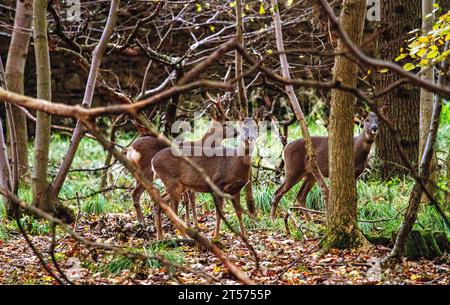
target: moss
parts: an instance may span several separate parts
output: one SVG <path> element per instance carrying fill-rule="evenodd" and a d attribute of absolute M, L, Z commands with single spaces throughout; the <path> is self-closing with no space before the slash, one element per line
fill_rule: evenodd
<path fill-rule="evenodd" d="M 391 247 L 395 244 L 391 241 L 393 240 L 389 237 L 384 236 L 380 235 L 365 235 L 366 238 L 371 244 L 376 245 L 381 245 L 385 247 Z"/>
<path fill-rule="evenodd" d="M 356 248 L 367 246 L 369 243 L 365 237 L 358 229 L 353 229 L 350 233 L 343 231 L 332 231 L 334 232 L 329 231 L 320 243 L 320 247 L 321 247 L 323 251 L 327 251 L 333 248 L 341 249 Z"/>
<path fill-rule="evenodd" d="M 406 257 L 414 260 L 422 258 L 431 259 L 438 257 L 442 257 L 444 252 L 450 253 L 449 241 L 445 232 L 433 232 L 430 230 L 413 230 L 408 238 L 406 242 L 405 253 Z M 392 232 L 391 237 L 380 235 L 373 235 L 375 236 L 368 235 L 367 238 L 372 244 L 392 247 L 396 239 L 396 232 Z"/>

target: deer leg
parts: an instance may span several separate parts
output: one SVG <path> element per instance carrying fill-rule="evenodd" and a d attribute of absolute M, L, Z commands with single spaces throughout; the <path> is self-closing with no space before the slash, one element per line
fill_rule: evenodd
<path fill-rule="evenodd" d="M 237 195 L 234 195 L 232 199 L 232 203 L 235 210 L 236 215 L 238 219 L 240 228 L 240 232 L 243 238 L 246 238 L 246 232 L 245 227 L 243 223 L 242 214 L 242 208 L 240 204 L 240 194 L 238 191 Z"/>
<path fill-rule="evenodd" d="M 274 195 L 274 200 L 273 198 L 270 216 L 272 220 L 275 218 L 276 214 L 277 207 L 280 201 L 285 194 L 299 181 L 304 177 L 302 176 L 301 176 L 296 179 L 292 179 L 286 178 L 284 182 L 282 184 L 276 191 Z"/>
<path fill-rule="evenodd" d="M 162 240 L 164 236 L 164 234 L 162 228 L 162 217 L 161 219 L 162 210 L 159 204 L 155 203 L 154 206 L 155 224 L 156 230 L 157 240 Z"/>
<path fill-rule="evenodd" d="M 183 193 L 183 186 L 181 185 L 176 184 L 174 185 L 167 185 L 166 188 L 168 195 L 169 193 L 170 201 L 170 208 L 174 207 L 178 207 L 178 203 L 180 202 L 181 196 Z M 162 212 L 160 206 L 157 204 L 155 204 L 155 216 L 156 236 L 157 240 L 161 240 L 165 237 L 162 230 L 161 213 Z"/>
<path fill-rule="evenodd" d="M 183 201 L 185 208 L 185 222 L 187 226 L 187 227 L 191 227 L 189 211 L 190 209 L 189 195 L 190 191 L 189 190 L 183 194 Z"/>
<path fill-rule="evenodd" d="M 143 215 L 140 203 L 140 199 L 145 189 L 140 183 L 137 183 L 136 187 L 135 188 L 132 192 L 132 198 L 136 212 L 138 220 L 142 225 L 145 225 L 145 221 Z"/>
<path fill-rule="evenodd" d="M 315 180 L 313 176 L 307 176 L 298 194 L 297 195 L 297 202 L 300 207 L 306 208 L 306 201 L 308 193 L 310 192 L 315 183 Z M 305 217 L 308 221 L 312 220 L 309 212 L 305 210 L 302 210 L 302 212 L 305 216 Z"/>
<path fill-rule="evenodd" d="M 196 228 L 198 228 L 198 222 L 196 210 L 195 199 L 195 193 L 192 191 L 190 191 L 189 194 L 188 199 L 189 197 L 189 203 L 191 207 L 193 222 L 193 226 Z"/>
<path fill-rule="evenodd" d="M 216 207 L 216 223 L 215 227 L 214 240 L 218 240 L 220 236 L 220 229 L 221 219 L 221 215 L 223 215 L 223 198 L 217 195 L 213 195 L 213 197 Z"/>

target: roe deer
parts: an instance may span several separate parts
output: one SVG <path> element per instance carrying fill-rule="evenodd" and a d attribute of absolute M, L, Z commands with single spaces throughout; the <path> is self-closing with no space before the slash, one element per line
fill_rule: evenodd
<path fill-rule="evenodd" d="M 155 155 L 160 151 L 171 146 L 163 140 L 152 136 L 145 136 L 133 142 L 125 151 L 127 159 L 135 165 L 140 171 L 143 176 L 149 181 L 153 181 L 154 175 L 151 162 Z M 194 141 L 185 141 L 180 144 L 183 146 L 193 147 L 202 145 L 206 142 L 212 142 L 213 145 L 229 136 L 234 136 L 234 133 L 223 127 L 227 120 L 227 116 L 220 103 L 220 98 L 216 101 L 209 98 L 214 107 L 210 114 L 213 121 L 201 139 Z M 145 223 L 140 203 L 140 198 L 146 189 L 136 180 L 136 186 L 132 193 L 132 197 L 138 220 L 141 224 Z M 197 226 L 197 219 L 195 207 L 195 196 L 192 192 L 188 192 L 185 198 L 185 219 L 187 224 L 190 225 L 189 216 L 189 206 L 191 206 L 193 217 L 194 226 Z M 159 206 L 155 203 L 154 210 L 155 216 L 159 211 Z"/>
<path fill-rule="evenodd" d="M 308 159 L 305 143 L 303 139 L 299 139 L 291 142 L 286 146 L 283 153 L 283 157 L 285 164 L 285 179 L 281 186 L 276 190 L 272 204 L 271 211 L 271 219 L 275 218 L 277 206 L 282 197 L 295 185 L 304 178 L 306 179 L 297 195 L 297 202 L 300 207 L 306 208 L 306 198 L 316 181 Z M 364 128 L 360 135 L 354 137 L 353 157 L 355 165 L 355 180 L 363 172 L 367 165 L 368 161 L 368 157 L 371 147 L 378 132 L 378 118 L 375 113 L 370 112 L 364 121 Z M 311 137 L 312 142 L 314 147 L 318 165 L 324 177 L 329 177 L 328 146 L 328 137 Z M 305 210 L 303 210 L 305 217 L 310 220 L 309 213 Z"/>
<path fill-rule="evenodd" d="M 248 183 L 249 177 L 249 171 L 251 164 L 251 154 L 253 147 L 258 135 L 258 123 L 262 108 L 260 108 L 255 114 L 253 118 L 245 118 L 238 126 L 240 143 L 238 148 L 233 148 L 221 146 L 209 148 L 208 152 L 200 156 L 185 156 L 202 168 L 216 186 L 223 192 L 232 196 L 232 203 L 236 213 L 239 223 L 241 234 L 246 237 L 245 229 L 242 219 L 242 208 L 240 204 L 240 190 Z M 188 188 L 196 192 L 211 193 L 216 206 L 216 222 L 214 238 L 218 238 L 219 234 L 221 219 L 220 215 L 223 215 L 223 197 L 213 191 L 201 175 L 191 166 L 179 156 L 175 156 L 170 148 L 166 148 L 156 154 L 152 161 L 153 168 L 156 174 L 162 181 L 171 199 L 171 205 L 176 208 L 183 192 Z M 161 230 L 161 215 L 157 215 L 157 230 Z"/>

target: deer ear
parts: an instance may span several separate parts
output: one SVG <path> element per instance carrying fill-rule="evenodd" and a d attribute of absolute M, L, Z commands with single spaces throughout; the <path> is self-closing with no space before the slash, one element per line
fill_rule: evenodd
<path fill-rule="evenodd" d="M 257 120 L 255 121 L 259 121 L 263 118 L 264 110 L 265 107 L 264 106 L 260 106 L 256 111 L 253 116 L 253 119 Z"/>

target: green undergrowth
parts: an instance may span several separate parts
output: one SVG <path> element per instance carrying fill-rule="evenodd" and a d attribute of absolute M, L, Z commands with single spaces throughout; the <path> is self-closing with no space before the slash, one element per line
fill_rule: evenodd
<path fill-rule="evenodd" d="M 117 162 L 109 169 L 106 188 L 115 187 L 113 191 L 103 191 L 98 188 L 105 171 L 78 171 L 82 169 L 93 169 L 103 167 L 107 154 L 104 150 L 94 139 L 83 138 L 66 181 L 59 195 L 63 203 L 75 211 L 79 209 L 82 214 L 131 213 L 134 217 L 134 209 L 131 198 L 131 191 L 135 183 L 133 177 Z M 396 179 L 385 181 L 364 178 L 358 180 L 357 188 L 358 194 L 358 210 L 359 226 L 365 235 L 389 235 L 400 227 L 414 181 L 410 179 Z M 273 173 L 265 172 L 254 186 L 254 194 L 258 211 L 256 220 L 244 215 L 244 222 L 247 230 L 269 230 L 286 232 L 285 223 L 281 217 L 272 222 L 269 217 L 273 195 L 279 184 L 273 177 Z M 418 219 L 414 229 L 419 230 L 443 231 L 449 234 L 442 219 L 430 204 L 422 204 Z M 263 157 L 261 165 L 273 168 L 277 165 L 281 156 L 281 146 L 276 136 L 270 134 L 266 142 L 260 142 L 255 156 Z M 49 172 L 52 180 L 66 153 L 70 140 L 69 136 L 54 134 L 51 142 Z M 324 215 L 317 214 L 317 222 L 305 222 L 303 218 L 297 217 L 300 229 L 293 228 L 290 221 L 292 237 L 302 239 L 306 233 L 309 237 L 323 234 Z M 324 211 L 324 203 L 317 184 L 311 191 L 307 199 L 307 208 Z M 214 205 L 210 194 L 197 194 L 197 205 L 200 215 L 206 211 L 214 215 Z M 449 138 L 445 131 L 449 131 L 448 126 L 444 124 L 439 134 L 438 155 L 441 159 L 445 159 L 448 150 Z M 284 196 L 279 205 L 278 211 L 285 211 L 294 205 L 300 184 L 298 184 Z M 15 224 L 5 220 L 3 205 L 0 205 L 0 240 L 8 239 Z M 25 219 L 24 224 L 34 234 L 46 234 L 49 230 L 48 225 L 40 220 Z M 239 228 L 231 203 L 226 203 L 225 208 L 225 215 L 235 230 Z M 118 132 L 116 141 L 122 146 L 126 146 L 133 141 L 135 134 Z M 19 188 L 20 199 L 30 203 L 32 198 L 30 185 L 26 183 Z M 148 195 L 144 194 L 141 202 L 145 215 L 152 214 L 152 205 Z M 316 120 L 312 125 L 311 134 L 322 135 L 327 132 L 322 123 Z M 293 124 L 290 128 L 290 141 L 301 135 L 299 126 Z M 158 189 L 162 190 L 162 183 L 157 179 L 155 183 Z M 245 198 L 243 194 L 240 201 L 246 210 Z M 447 213 L 450 209 L 448 205 L 443 206 Z M 126 264 L 125 258 L 119 265 Z M 447 185 L 443 179 L 441 185 Z M 30 146 L 30 157 L 33 151 Z"/>
<path fill-rule="evenodd" d="M 101 264 L 100 266 L 90 267 L 98 270 L 98 271 L 116 275 L 125 270 L 136 271 L 146 267 L 154 269 L 157 269 L 165 267 L 170 271 L 174 271 L 177 269 L 172 265 L 182 265 L 185 261 L 184 253 L 178 248 L 171 248 L 167 245 L 153 244 L 145 247 L 143 253 L 151 257 L 143 261 L 133 258 L 122 256 L 111 256 L 109 262 Z M 167 264 L 160 261 L 157 257 L 162 257 Z M 135 249 L 128 249 L 135 252 Z"/>

